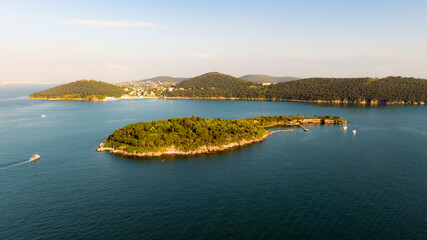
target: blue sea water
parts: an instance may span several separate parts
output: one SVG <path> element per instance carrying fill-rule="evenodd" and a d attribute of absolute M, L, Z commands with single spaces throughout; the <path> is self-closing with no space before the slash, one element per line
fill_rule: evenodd
<path fill-rule="evenodd" d="M 427 108 L 423 106 L 374 106 L 278 102 L 195 100 L 168 100 L 146 99 L 96 103 L 88 102 L 28 100 L 27 94 L 47 87 L 43 86 L 12 87 L 0 87 L 0 239 L 288 239 L 427 239 Z M 352 122 L 346 133 L 337 126 L 310 126 L 310 133 L 298 130 L 273 135 L 263 142 L 230 152 L 200 156 L 148 159 L 126 158 L 95 150 L 98 145 L 115 130 L 130 123 L 188 116 L 217 117 L 230 119 L 272 115 L 321 115 L 339 115 Z M 41 154 L 40 162 L 25 162 L 35 153 Z M 351 133 L 352 129 L 358 130 L 356 136 Z"/>

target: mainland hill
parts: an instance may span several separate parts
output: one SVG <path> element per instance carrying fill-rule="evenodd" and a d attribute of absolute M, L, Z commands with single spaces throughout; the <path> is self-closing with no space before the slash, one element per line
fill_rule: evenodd
<path fill-rule="evenodd" d="M 166 76 L 160 76 L 158 77 L 150 78 L 150 79 L 131 81 L 127 81 L 114 84 L 121 87 L 139 88 L 142 89 L 152 88 L 165 87 L 184 81 L 188 78 L 177 78 Z"/>
<path fill-rule="evenodd" d="M 300 78 L 288 76 L 284 77 L 275 77 L 267 75 L 259 74 L 248 74 L 250 75 L 246 75 L 239 78 L 242 79 L 253 82 L 262 82 L 271 83 L 278 84 L 276 83 L 291 81 L 297 80 Z"/>
<path fill-rule="evenodd" d="M 176 85 L 173 91 L 165 92 L 163 96 L 170 97 L 211 98 L 228 98 L 264 100 L 301 101 L 323 102 L 364 103 L 370 103 L 375 104 L 379 103 L 398 104 L 425 104 L 427 100 L 427 80 L 401 77 L 388 77 L 379 79 L 375 78 L 315 78 L 303 79 L 275 84 L 268 86 L 261 86 L 252 82 L 219 73 L 208 73 L 182 82 Z"/>
<path fill-rule="evenodd" d="M 82 79 L 82 80 L 77 81 L 61 85 L 45 90 L 38 92 L 33 93 L 28 96 L 32 99 L 51 100 L 73 100 L 94 101 L 98 101 L 102 100 L 106 97 L 120 97 L 126 92 L 123 88 L 115 85 L 99 81 Z"/>
<path fill-rule="evenodd" d="M 248 81 L 228 75 L 215 72 L 211 72 L 192 78 L 186 80 L 174 85 L 175 91 L 171 91 L 166 93 L 168 97 L 181 97 L 204 98 L 254 98 L 263 95 L 264 90 L 256 85 L 252 82 Z"/>

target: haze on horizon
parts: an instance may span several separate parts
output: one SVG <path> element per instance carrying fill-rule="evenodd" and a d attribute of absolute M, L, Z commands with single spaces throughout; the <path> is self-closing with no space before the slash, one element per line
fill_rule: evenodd
<path fill-rule="evenodd" d="M 334 0 L 316 1 L 312 0 L 292 1 L 34 1 L 2 0 L 0 6 L 0 83 L 63 83 L 85 78 L 114 82 L 143 79 L 158 76 L 191 77 L 205 73 L 215 71 L 239 77 L 248 74 L 265 74 L 274 76 L 319 77 L 371 77 L 400 76 L 427 78 L 427 14 L 427 1 L 417 0 L 376 0 L 342 1 Z"/>

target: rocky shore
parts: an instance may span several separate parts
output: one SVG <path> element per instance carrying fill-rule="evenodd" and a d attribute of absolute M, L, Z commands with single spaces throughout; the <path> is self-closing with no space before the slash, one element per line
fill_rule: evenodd
<path fill-rule="evenodd" d="M 137 153 L 127 152 L 123 150 L 117 150 L 113 148 L 104 148 L 104 143 L 100 144 L 99 148 L 95 149 L 99 152 L 103 151 L 107 151 L 111 153 L 125 156 L 144 157 L 156 157 L 168 155 L 192 155 L 213 153 L 225 151 L 241 147 L 265 140 L 269 136 L 275 133 L 284 132 L 290 132 L 294 130 L 290 129 L 285 129 L 287 130 L 267 131 L 269 132 L 260 138 L 251 140 L 246 140 L 244 139 L 239 142 L 235 142 L 220 146 L 203 146 L 196 150 L 190 151 L 180 151 L 173 146 L 170 147 L 161 152 L 151 152 Z"/>

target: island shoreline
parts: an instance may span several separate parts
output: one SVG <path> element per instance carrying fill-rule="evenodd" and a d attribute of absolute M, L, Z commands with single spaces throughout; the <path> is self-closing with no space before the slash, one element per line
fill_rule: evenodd
<path fill-rule="evenodd" d="M 133 153 L 127 152 L 123 150 L 118 150 L 111 148 L 104 148 L 102 143 L 98 146 L 100 147 L 96 149 L 98 152 L 107 151 L 113 154 L 132 157 L 151 157 L 174 156 L 185 156 L 192 155 L 209 154 L 218 153 L 238 148 L 243 147 L 266 140 L 268 136 L 281 132 L 292 132 L 294 129 L 287 129 L 283 130 L 267 131 L 269 132 L 260 138 L 251 140 L 243 140 L 239 142 L 234 142 L 220 146 L 203 146 L 198 149 L 200 150 L 188 151 L 178 151 L 172 146 L 168 151 L 164 152 L 153 152 L 137 153 Z"/>
<path fill-rule="evenodd" d="M 298 119 L 287 122 L 279 121 L 263 127 L 267 130 L 267 133 L 261 137 L 256 139 L 247 140 L 243 139 L 238 142 L 234 142 L 226 144 L 219 146 L 209 146 L 205 145 L 200 147 L 196 150 L 188 151 L 180 151 L 176 149 L 173 145 L 169 147 L 162 151 L 152 152 L 130 152 L 125 150 L 112 148 L 108 147 L 109 148 L 104 147 L 105 141 L 101 143 L 97 149 L 98 152 L 107 151 L 113 154 L 136 157 L 158 157 L 168 155 L 193 155 L 214 153 L 226 151 L 231 149 L 245 146 L 254 143 L 263 141 L 269 136 L 276 133 L 283 132 L 290 132 L 294 129 L 285 129 L 272 131 L 268 131 L 267 128 L 278 127 L 300 127 L 306 132 L 310 131 L 306 129 L 302 126 L 311 125 L 316 125 L 349 124 L 349 122 L 344 120 L 338 121 L 332 119 L 310 118 L 305 118 L 303 119 Z"/>

